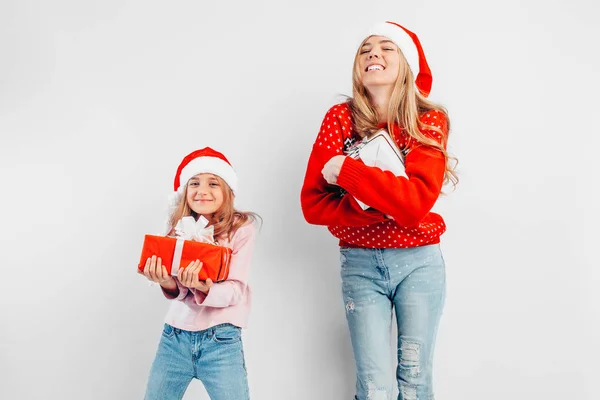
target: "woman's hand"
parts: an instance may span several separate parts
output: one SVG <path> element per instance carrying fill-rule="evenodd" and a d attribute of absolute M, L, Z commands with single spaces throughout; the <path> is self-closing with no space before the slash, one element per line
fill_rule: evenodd
<path fill-rule="evenodd" d="M 342 155 L 338 155 L 331 158 L 325 165 L 321 171 L 324 178 L 329 184 L 337 184 L 337 180 L 343 164 L 346 158 L 347 157 Z"/>
<path fill-rule="evenodd" d="M 144 269 L 142 273 L 149 281 L 155 282 L 167 290 L 172 291 L 176 289 L 177 285 L 174 278 L 167 273 L 166 267 L 162 263 L 161 258 L 154 255 L 152 257 L 147 259 Z"/>
<path fill-rule="evenodd" d="M 197 260 L 192 262 L 184 269 L 179 271 L 178 276 L 180 283 L 187 288 L 191 288 L 199 290 L 207 295 L 214 282 L 209 278 L 205 281 L 200 281 L 198 277 L 198 273 L 202 267 L 202 262 Z"/>

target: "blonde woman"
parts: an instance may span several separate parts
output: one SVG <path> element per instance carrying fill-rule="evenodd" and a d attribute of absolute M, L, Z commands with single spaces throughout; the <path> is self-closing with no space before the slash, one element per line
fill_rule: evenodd
<path fill-rule="evenodd" d="M 457 184 L 453 159 L 446 151 L 449 129 L 449 118 L 444 108 L 427 100 L 432 82 L 432 76 L 419 40 L 414 33 L 395 23 L 383 22 L 372 27 L 359 47 L 355 57 L 353 75 L 353 97 L 344 103 L 333 106 L 326 114 L 311 153 L 301 194 L 301 203 L 305 218 L 310 224 L 326 225 L 331 233 L 340 240 L 342 290 L 357 371 L 356 400 L 376 400 L 391 399 L 392 393 L 391 353 L 389 348 L 393 310 L 398 333 L 397 362 L 396 376 L 400 399 L 433 399 L 432 366 L 434 344 L 445 297 L 445 269 L 439 241 L 446 228 L 443 217 L 431 211 L 445 183 Z M 366 165 L 359 160 L 345 155 L 356 142 L 372 136 L 381 129 L 387 130 L 404 157 L 406 177 Z M 365 210 L 358 204 L 357 199 L 371 207 Z"/>

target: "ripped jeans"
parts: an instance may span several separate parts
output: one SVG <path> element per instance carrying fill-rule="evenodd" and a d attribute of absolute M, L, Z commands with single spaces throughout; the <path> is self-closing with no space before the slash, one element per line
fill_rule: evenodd
<path fill-rule="evenodd" d="M 398 400 L 430 400 L 434 399 L 432 385 L 432 367 L 434 344 L 445 296 L 445 267 L 439 244 L 412 248 L 384 249 L 340 248 L 342 287 L 347 319 L 356 363 L 357 379 L 355 400 L 391 400 L 393 389 L 392 373 L 391 330 L 392 312 L 395 308 L 398 336 L 396 377 L 399 391 Z"/>

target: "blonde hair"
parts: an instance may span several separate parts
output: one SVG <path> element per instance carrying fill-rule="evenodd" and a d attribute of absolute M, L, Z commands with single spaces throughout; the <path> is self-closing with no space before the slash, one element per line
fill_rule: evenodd
<path fill-rule="evenodd" d="M 388 132 L 392 134 L 394 125 L 402 127 L 407 135 L 419 144 L 430 147 L 442 153 L 446 161 L 444 184 L 450 182 L 455 187 L 458 182 L 458 177 L 455 171 L 458 160 L 454 157 L 449 155 L 445 148 L 448 137 L 441 129 L 436 126 L 424 124 L 420 121 L 419 116 L 429 111 L 436 110 L 444 114 L 447 122 L 447 132 L 450 132 L 450 123 L 447 110 L 443 107 L 428 100 L 416 89 L 414 76 L 405 58 L 398 47 L 400 58 L 399 73 L 388 104 L 387 123 Z M 378 113 L 371 103 L 369 94 L 366 87 L 362 83 L 360 78 L 361 72 L 358 63 L 362 46 L 368 39 L 367 37 L 359 47 L 355 55 L 353 71 L 353 97 L 347 101 L 352 112 L 354 129 L 362 137 L 369 137 L 378 131 L 379 119 Z M 432 130 L 439 133 L 442 137 L 442 144 L 423 134 L 422 130 Z"/>
<path fill-rule="evenodd" d="M 257 214 L 252 212 L 242 212 L 234 208 L 234 193 L 226 182 L 216 174 L 215 176 L 223 193 L 223 203 L 219 209 L 209 218 L 209 225 L 214 225 L 214 240 L 226 237 L 229 241 L 235 232 L 249 221 L 254 222 L 262 218 Z M 188 183 L 186 181 L 183 193 L 179 198 L 179 202 L 169 217 L 168 221 L 170 229 L 169 234 L 173 234 L 175 226 L 180 219 L 186 216 L 192 216 L 196 219 L 200 216 L 190 208 L 187 201 L 187 193 Z"/>

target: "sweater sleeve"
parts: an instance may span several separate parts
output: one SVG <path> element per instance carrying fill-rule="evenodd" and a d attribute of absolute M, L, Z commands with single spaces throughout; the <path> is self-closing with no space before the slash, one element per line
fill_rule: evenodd
<path fill-rule="evenodd" d="M 311 224 L 324 225 L 365 226 L 385 220 L 384 214 L 374 209 L 362 210 L 358 203 L 348 195 L 340 196 L 340 187 L 336 185 L 329 185 L 325 180 L 321 172 L 325 164 L 333 157 L 337 155 L 343 155 L 343 143 L 344 133 L 348 132 L 349 137 L 352 128 L 351 123 L 350 112 L 347 105 L 338 105 L 331 108 L 325 116 L 319 133 L 311 151 L 301 192 L 301 207 L 306 221 Z"/>
<path fill-rule="evenodd" d="M 416 145 L 408 153 L 405 160 L 405 171 L 408 178 L 402 176 L 398 177 L 389 171 L 383 171 L 376 167 L 370 167 L 361 162 L 348 157 L 344 162 L 338 178 L 338 183 L 358 199 L 366 203 L 385 214 L 391 215 L 400 225 L 408 227 L 415 227 L 430 211 L 439 197 L 443 185 L 446 165 L 445 157 L 441 152 L 424 145 Z M 430 111 L 420 119 L 424 124 L 436 126 L 442 130 L 443 136 L 432 130 L 422 131 L 425 135 L 436 140 L 445 146 L 447 135 L 447 122 L 444 114 L 438 111 Z"/>
<path fill-rule="evenodd" d="M 244 294 L 247 289 L 251 259 L 254 247 L 256 233 L 255 228 L 253 223 L 248 223 L 237 230 L 232 239 L 232 246 L 233 248 L 229 274 L 227 280 L 213 284 L 209 291 L 208 295 L 198 290 L 192 290 L 196 304 L 201 306 L 223 308 L 237 304 L 244 298 Z"/>
<path fill-rule="evenodd" d="M 182 300 L 188 295 L 189 291 L 189 289 L 181 284 L 177 278 L 178 277 L 175 277 L 175 281 L 177 285 L 178 291 L 178 292 L 177 296 L 174 296 L 161 287 L 162 292 L 165 297 L 170 300 L 177 300 L 181 301 Z"/>

